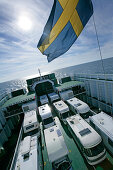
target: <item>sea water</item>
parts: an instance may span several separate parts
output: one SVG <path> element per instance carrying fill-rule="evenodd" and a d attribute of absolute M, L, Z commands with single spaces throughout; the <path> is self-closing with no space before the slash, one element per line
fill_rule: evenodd
<path fill-rule="evenodd" d="M 77 65 L 61 69 L 53 71 L 55 74 L 57 78 L 61 78 L 62 77 L 70 74 L 72 75 L 78 73 L 95 74 L 103 74 L 105 70 L 106 75 L 107 74 L 113 74 L 113 58 L 103 59 L 104 70 L 103 71 L 102 63 L 99 59 L 99 61 L 96 61 L 92 62 L 79 65 Z M 0 94 L 4 92 L 10 92 L 10 91 L 22 88 L 27 87 L 26 80 L 24 79 L 19 79 L 15 80 L 9 81 L 1 83 L 0 84 Z"/>

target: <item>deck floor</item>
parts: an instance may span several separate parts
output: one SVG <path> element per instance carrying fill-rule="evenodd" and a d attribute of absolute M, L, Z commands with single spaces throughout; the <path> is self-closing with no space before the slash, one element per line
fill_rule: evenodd
<path fill-rule="evenodd" d="M 107 151 L 107 157 L 104 161 L 99 164 L 95 166 L 90 166 L 87 162 L 82 155 L 82 154 L 76 144 L 76 143 L 72 137 L 72 136 L 68 129 L 67 125 L 66 125 L 61 121 L 60 123 L 59 119 L 57 122 L 59 125 L 63 134 L 65 142 L 66 142 L 67 147 L 69 151 L 69 157 L 72 162 L 72 164 L 73 170 L 96 170 L 94 169 L 99 170 L 113 170 L 113 158 Z M 41 138 L 42 152 L 44 164 L 44 170 L 52 170 L 52 168 L 51 164 L 48 159 L 47 149 L 46 148 L 44 138 L 43 129 L 42 124 L 40 124 L 41 130 Z M 56 112 L 55 114 L 54 109 L 52 109 L 53 115 L 54 116 L 56 116 Z"/>

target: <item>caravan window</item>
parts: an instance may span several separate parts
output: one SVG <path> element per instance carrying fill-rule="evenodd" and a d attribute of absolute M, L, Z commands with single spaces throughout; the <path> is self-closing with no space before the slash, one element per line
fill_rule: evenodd
<path fill-rule="evenodd" d="M 35 125 L 31 125 L 27 127 L 26 126 L 26 130 L 32 129 L 34 126 Z"/>
<path fill-rule="evenodd" d="M 24 108 L 23 106 L 23 111 L 25 112 L 29 111 L 29 106 L 25 106 Z"/>
<path fill-rule="evenodd" d="M 101 153 L 104 149 L 104 146 L 102 141 L 101 143 L 96 146 L 92 148 L 86 149 L 85 150 L 86 155 L 89 157 L 95 156 Z"/>
<path fill-rule="evenodd" d="M 25 160 L 29 158 L 29 153 L 25 153 L 27 154 L 24 154 L 23 159 Z"/>
<path fill-rule="evenodd" d="M 62 118 L 65 119 L 68 117 L 68 112 L 66 112 L 62 114 Z"/>
<path fill-rule="evenodd" d="M 109 137 L 108 139 L 108 143 L 113 147 L 113 142 Z"/>
<path fill-rule="evenodd" d="M 49 124 L 53 122 L 53 118 L 51 117 L 48 118 L 43 120 L 44 125 L 45 125 Z"/>
<path fill-rule="evenodd" d="M 90 112 L 83 113 L 79 115 L 84 119 L 86 119 L 90 117 L 88 116 L 93 116 L 92 112 L 88 111 Z"/>

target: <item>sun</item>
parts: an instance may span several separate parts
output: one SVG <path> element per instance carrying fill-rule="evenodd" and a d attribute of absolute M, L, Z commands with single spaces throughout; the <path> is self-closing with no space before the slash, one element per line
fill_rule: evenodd
<path fill-rule="evenodd" d="M 23 15 L 20 15 L 18 21 L 18 27 L 22 29 L 24 31 L 30 31 L 32 28 L 32 23 L 31 19 L 27 16 Z"/>

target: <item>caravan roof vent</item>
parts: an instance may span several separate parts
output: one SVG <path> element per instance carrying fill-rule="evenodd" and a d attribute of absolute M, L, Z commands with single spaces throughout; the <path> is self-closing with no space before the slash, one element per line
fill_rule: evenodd
<path fill-rule="evenodd" d="M 74 121 L 72 120 L 69 122 L 72 124 L 74 124 Z"/>
<path fill-rule="evenodd" d="M 78 107 L 79 106 L 83 105 L 81 103 L 77 103 Z"/>
<path fill-rule="evenodd" d="M 101 119 L 100 122 L 101 125 L 104 125 L 104 119 Z"/>
<path fill-rule="evenodd" d="M 54 130 L 54 128 L 52 128 L 51 127 L 50 132 L 53 132 Z"/>
<path fill-rule="evenodd" d="M 58 137 L 62 136 L 62 134 L 60 130 L 61 129 L 57 129 L 57 133 Z"/>
<path fill-rule="evenodd" d="M 73 105 L 76 107 L 83 105 L 80 103 L 78 103 Z"/>

